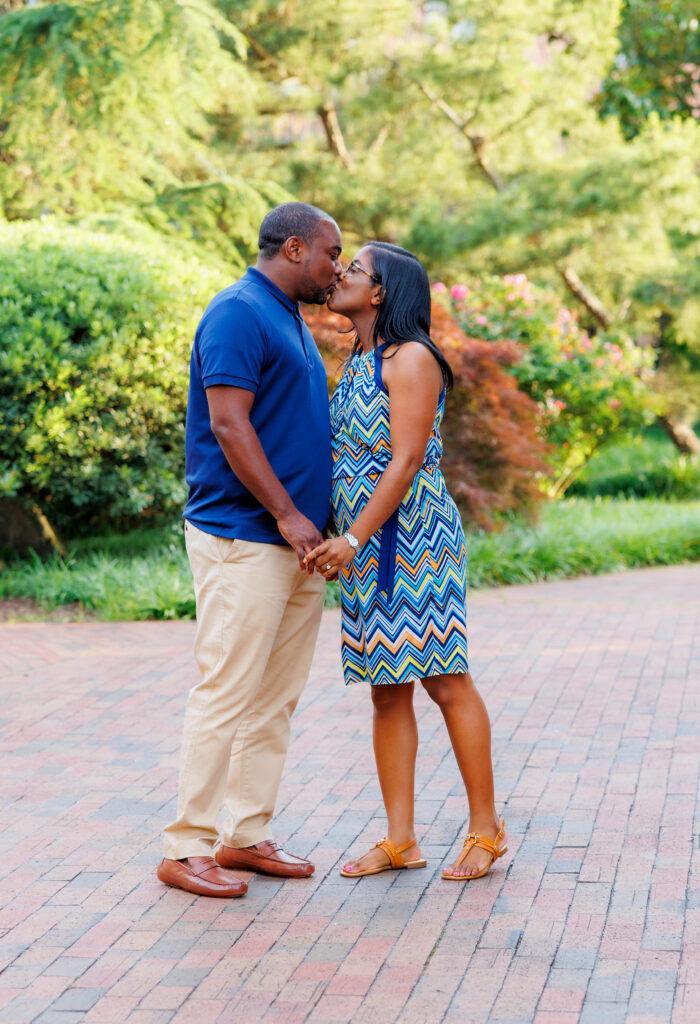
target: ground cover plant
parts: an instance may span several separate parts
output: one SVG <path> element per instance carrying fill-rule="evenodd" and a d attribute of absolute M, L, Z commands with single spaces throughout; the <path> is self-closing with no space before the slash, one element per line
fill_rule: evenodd
<path fill-rule="evenodd" d="M 468 533 L 469 585 L 474 588 L 615 571 L 645 566 L 675 564 L 700 560 L 700 501 L 671 503 L 653 499 L 566 499 L 546 506 L 539 525 L 516 519 L 499 533 L 478 530 Z M 195 609 L 190 571 L 184 547 L 180 522 L 159 528 L 74 542 L 67 559 L 54 556 L 43 562 L 36 557 L 8 563 L 0 574 L 0 599 L 33 598 L 47 609 L 76 602 L 107 620 L 193 618 Z M 329 585 L 326 606 L 338 606 L 338 585 Z"/>

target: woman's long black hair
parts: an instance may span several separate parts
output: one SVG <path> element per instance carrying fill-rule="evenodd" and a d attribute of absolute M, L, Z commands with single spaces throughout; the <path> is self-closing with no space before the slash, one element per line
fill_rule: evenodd
<path fill-rule="evenodd" d="M 372 327 L 372 343 L 376 347 L 380 338 L 388 345 L 399 345 L 411 341 L 418 341 L 429 349 L 440 365 L 447 388 L 453 387 L 453 374 L 449 363 L 430 336 L 431 310 L 430 286 L 427 274 L 420 260 L 407 250 L 386 242 L 370 241 L 363 247 L 371 250 L 373 266 L 373 277 L 382 287 L 381 301 Z M 359 352 L 360 344 L 356 339 L 352 354 Z"/>

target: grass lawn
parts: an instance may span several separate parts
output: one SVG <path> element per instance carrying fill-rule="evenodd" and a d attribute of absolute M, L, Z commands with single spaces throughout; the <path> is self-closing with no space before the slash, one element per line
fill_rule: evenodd
<path fill-rule="evenodd" d="M 538 524 L 512 523 L 500 534 L 473 532 L 468 535 L 470 587 L 476 588 L 587 574 L 597 574 L 635 567 L 700 561 L 700 501 L 670 502 L 652 499 L 573 498 L 546 507 Z M 159 529 L 104 537 L 74 543 L 66 561 L 56 557 L 42 563 L 38 558 L 8 563 L 0 575 L 0 599 L 34 599 L 47 610 L 75 603 L 107 620 L 129 620 L 187 618 L 194 616 L 194 597 L 180 523 Z M 328 586 L 327 606 L 338 605 L 338 587 L 332 584 Z"/>

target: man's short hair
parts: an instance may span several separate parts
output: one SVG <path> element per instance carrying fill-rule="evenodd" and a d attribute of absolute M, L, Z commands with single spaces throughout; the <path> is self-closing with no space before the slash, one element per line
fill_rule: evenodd
<path fill-rule="evenodd" d="M 301 202 L 288 202 L 278 206 L 266 215 L 260 227 L 258 244 L 261 254 L 266 258 L 271 258 L 278 254 L 285 242 L 291 237 L 295 236 L 307 243 L 311 242 L 316 235 L 320 222 L 325 221 L 332 222 L 332 218 L 320 208 Z"/>

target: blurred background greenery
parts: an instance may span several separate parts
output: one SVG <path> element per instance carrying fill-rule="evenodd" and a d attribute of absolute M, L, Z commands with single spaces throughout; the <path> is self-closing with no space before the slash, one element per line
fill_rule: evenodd
<path fill-rule="evenodd" d="M 209 297 L 255 258 L 259 220 L 275 203 L 296 197 L 327 208 L 342 227 L 347 254 L 370 237 L 408 245 L 425 261 L 434 285 L 435 334 L 457 369 L 457 384 L 445 426 L 446 472 L 472 532 L 472 582 L 486 584 L 697 558 L 700 478 L 700 17 L 695 0 L 517 0 L 465 2 L 260 0 L 80 0 L 56 3 L 0 0 L 0 543 L 5 561 L 0 597 L 28 596 L 50 604 L 78 601 L 111 617 L 191 614 L 192 601 L 175 520 L 183 502 L 183 436 L 188 354 L 194 327 Z M 308 310 L 308 318 L 333 376 L 346 341 L 325 311 Z"/>

